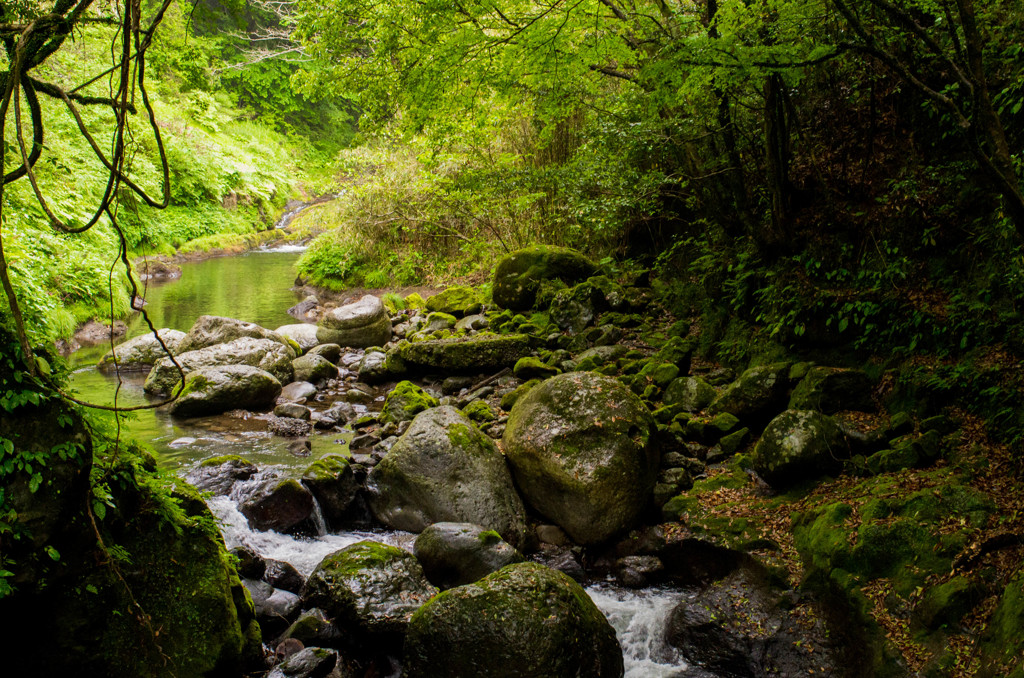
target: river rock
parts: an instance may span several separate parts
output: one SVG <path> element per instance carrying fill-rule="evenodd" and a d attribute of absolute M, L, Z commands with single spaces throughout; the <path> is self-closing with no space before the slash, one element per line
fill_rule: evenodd
<path fill-rule="evenodd" d="M 248 480 L 259 471 L 257 466 L 251 462 L 237 455 L 224 455 L 205 460 L 188 474 L 187 480 L 199 490 L 206 491 L 218 496 L 228 496 L 237 482 Z"/>
<path fill-rule="evenodd" d="M 320 343 L 331 343 L 354 348 L 385 345 L 391 339 L 392 325 L 386 310 L 379 298 L 372 295 L 366 295 L 357 301 L 328 311 L 320 320 L 317 335 Z"/>
<path fill-rule="evenodd" d="M 687 659 L 701 665 L 717 675 L 741 678 L 767 676 L 846 675 L 836 663 L 836 659 L 820 620 L 805 617 L 802 623 L 778 603 L 782 597 L 745 570 L 740 570 L 702 590 L 695 599 L 682 601 L 672 612 L 666 632 L 668 642 L 681 650 Z"/>
<path fill-rule="evenodd" d="M 463 332 L 479 331 L 487 328 L 488 324 L 487 317 L 483 314 L 475 314 L 466 316 L 457 321 L 455 327 L 456 331 Z"/>
<path fill-rule="evenodd" d="M 294 593 L 276 588 L 267 582 L 243 579 L 242 583 L 248 591 L 252 599 L 256 616 L 266 636 L 272 637 L 288 627 L 299 611 L 301 601 L 299 596 Z"/>
<path fill-rule="evenodd" d="M 361 486 L 351 467 L 349 459 L 341 455 L 325 455 L 310 465 L 302 476 L 302 481 L 310 490 L 320 505 L 325 520 L 330 528 L 337 529 L 347 525 L 351 519 L 358 516 L 353 511 L 356 498 Z"/>
<path fill-rule="evenodd" d="M 526 533 L 525 510 L 515 489 L 504 459 L 493 440 L 479 431 L 471 421 L 451 406 L 442 406 L 421 412 L 390 451 L 370 473 L 366 483 L 371 508 L 380 521 L 396 529 L 418 532 L 435 522 L 469 522 L 494 530 L 515 547 L 522 545 Z"/>
<path fill-rule="evenodd" d="M 277 478 L 265 481 L 256 487 L 239 505 L 239 510 L 247 519 L 249 524 L 253 529 L 263 531 L 272 530 L 283 533 L 298 531 L 306 527 L 313 510 L 313 496 L 298 480 Z"/>
<path fill-rule="evenodd" d="M 282 384 L 292 381 L 293 372 L 291 363 L 295 356 L 294 350 L 290 347 L 272 340 L 243 337 L 224 344 L 220 344 L 197 350 L 185 352 L 177 356 L 177 360 L 186 374 L 202 368 L 230 365 L 246 365 L 257 367 L 270 373 Z M 151 394 L 165 394 L 170 392 L 179 380 L 178 370 L 170 359 L 164 358 L 155 365 L 145 381 L 144 390 Z"/>
<path fill-rule="evenodd" d="M 319 304 L 318 298 L 314 295 L 308 295 L 302 301 L 287 309 L 288 314 L 297 319 L 304 320 L 310 319 L 315 317 Z"/>
<path fill-rule="evenodd" d="M 663 397 L 663 404 L 668 407 L 674 407 L 687 412 L 698 412 L 710 405 L 717 395 L 717 391 L 700 377 L 681 377 L 673 380 L 667 387 Z"/>
<path fill-rule="evenodd" d="M 579 544 L 599 543 L 628 528 L 634 523 L 649 500 L 656 479 L 659 463 L 658 449 L 651 443 L 654 420 L 643 402 L 618 380 L 591 372 L 574 372 L 553 377 L 533 388 L 513 406 L 503 437 L 503 448 L 524 498 L 539 512 L 563 528 Z"/>
<path fill-rule="evenodd" d="M 300 593 L 305 583 L 305 579 L 294 566 L 287 562 L 268 558 L 264 560 L 264 572 L 261 579 L 276 588 L 296 594 Z"/>
<path fill-rule="evenodd" d="M 871 411 L 876 409 L 872 400 L 873 382 L 863 370 L 822 367 L 812 367 L 794 390 L 789 401 L 789 409 L 816 410 L 826 414 L 832 414 L 844 410 Z"/>
<path fill-rule="evenodd" d="M 788 410 L 771 421 L 760 438 L 754 450 L 753 465 L 758 474 L 771 486 L 778 489 L 787 487 L 822 474 L 838 471 L 843 459 L 848 458 L 850 454 L 846 438 L 836 420 L 830 416 L 808 410 Z"/>
<path fill-rule="evenodd" d="M 324 611 L 318 608 L 313 608 L 301 613 L 288 629 L 281 636 L 281 640 L 293 638 L 309 646 L 336 645 L 341 641 L 343 635 L 340 629 L 328 619 Z"/>
<path fill-rule="evenodd" d="M 359 380 L 368 383 L 379 383 L 400 377 L 405 373 L 405 366 L 398 354 L 399 350 L 393 350 L 386 353 L 381 351 L 367 352 L 360 360 L 357 370 Z"/>
<path fill-rule="evenodd" d="M 738 379 L 724 389 L 708 408 L 709 414 L 727 413 L 736 416 L 746 425 L 762 426 L 774 416 L 785 409 L 789 384 L 788 377 L 789 363 L 775 363 L 748 369 L 742 373 Z"/>
<path fill-rule="evenodd" d="M 253 323 L 230 318 L 208 315 L 203 315 L 197 319 L 182 342 L 180 349 L 183 353 L 230 342 L 237 339 L 245 337 L 257 339 L 265 339 L 288 345 L 287 340 L 279 334 Z"/>
<path fill-rule="evenodd" d="M 521 553 L 502 539 L 496 532 L 468 523 L 441 522 L 428 526 L 415 540 L 414 553 L 431 583 L 443 590 L 474 582 L 508 565 L 526 560 Z"/>
<path fill-rule="evenodd" d="M 188 373 L 185 378 L 184 387 L 178 399 L 171 404 L 170 411 L 172 415 L 183 417 L 208 416 L 239 408 L 253 410 L 270 407 L 281 392 L 281 384 L 273 375 L 261 369 L 246 365 L 226 365 L 199 369 Z"/>
<path fill-rule="evenodd" d="M 505 335 L 491 335 L 479 334 L 466 338 L 431 340 L 402 344 L 391 352 L 399 361 L 405 370 L 478 373 L 482 370 L 499 369 L 503 367 L 512 367 L 519 359 L 532 353 L 529 336 L 519 334 Z"/>
<path fill-rule="evenodd" d="M 350 674 L 340 672 L 341 660 L 338 652 L 332 649 L 316 647 L 305 647 L 286 658 L 277 666 L 267 674 L 267 678 L 342 678 Z"/>
<path fill-rule="evenodd" d="M 278 403 L 295 403 L 302 404 L 315 396 L 317 392 L 317 388 L 312 384 L 306 381 L 295 381 L 284 386 L 277 400 Z"/>
<path fill-rule="evenodd" d="M 479 293 L 471 287 L 465 286 L 455 286 L 448 288 L 437 294 L 430 296 L 426 301 L 426 310 L 432 312 L 440 312 L 460 317 L 472 313 L 478 313 L 481 306 L 481 301 Z"/>
<path fill-rule="evenodd" d="M 297 403 L 287 402 L 276 406 L 273 411 L 275 416 L 283 418 L 290 418 L 308 421 L 311 419 L 311 409 Z"/>
<path fill-rule="evenodd" d="M 341 359 L 342 353 L 342 347 L 334 343 L 324 343 L 316 346 L 309 350 L 307 354 L 320 356 L 333 364 L 337 365 Z"/>
<path fill-rule="evenodd" d="M 317 326 L 309 323 L 300 323 L 281 326 L 275 330 L 276 333 L 293 341 L 305 352 L 309 351 L 320 344 L 317 338 Z"/>
<path fill-rule="evenodd" d="M 285 437 L 299 437 L 308 435 L 312 428 L 311 422 L 298 419 L 276 416 L 271 416 L 266 419 L 268 430 L 277 435 Z"/>
<path fill-rule="evenodd" d="M 129 340 L 115 347 L 112 352 L 106 353 L 97 364 L 97 368 L 103 371 L 111 371 L 115 369 L 114 359 L 116 355 L 118 369 L 123 370 L 148 370 L 158 361 L 168 356 L 155 336 L 151 332 Z M 182 331 L 166 328 L 158 330 L 157 334 L 172 354 L 176 355 L 182 351 L 181 346 L 186 335 Z"/>
<path fill-rule="evenodd" d="M 314 354 L 307 354 L 293 360 L 292 365 L 295 379 L 312 383 L 316 383 L 330 379 L 338 378 L 338 367 L 322 356 Z"/>
<path fill-rule="evenodd" d="M 354 628 L 371 633 L 400 633 L 404 631 L 413 613 L 438 591 L 427 580 L 415 556 L 399 548 L 370 541 L 361 541 L 328 555 L 317 566 L 304 587 L 302 597 L 305 605 L 318 607 L 343 628 Z"/>
<path fill-rule="evenodd" d="M 598 273 L 596 265 L 580 253 L 572 249 L 539 245 L 521 249 L 502 258 L 496 266 L 492 291 L 492 299 L 500 307 L 519 311 L 530 309 L 534 303 L 541 280 L 557 279 L 569 284 L 582 281 Z"/>
<path fill-rule="evenodd" d="M 380 421 L 399 423 L 405 421 L 411 421 L 416 415 L 425 410 L 438 406 L 438 401 L 431 395 L 415 384 L 409 381 L 402 381 L 387 395 L 381 412 Z"/>
<path fill-rule="evenodd" d="M 406 636 L 403 666 L 406 678 L 491 678 L 514 676 L 575 676 L 581 678 L 617 678 L 623 676 L 623 657 L 614 630 L 580 585 L 564 574 L 534 563 L 511 565 L 472 584 L 452 589 L 428 602 L 414 615 Z"/>

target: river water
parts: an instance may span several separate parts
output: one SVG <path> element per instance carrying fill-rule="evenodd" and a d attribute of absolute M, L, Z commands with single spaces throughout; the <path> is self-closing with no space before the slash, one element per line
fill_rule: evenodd
<path fill-rule="evenodd" d="M 253 251 L 245 255 L 218 258 L 184 264 L 180 280 L 149 284 L 145 293 L 146 309 L 155 328 L 167 327 L 187 331 L 201 314 L 226 316 L 256 323 L 271 329 L 296 322 L 285 311 L 300 298 L 292 289 L 300 248 L 291 247 Z M 299 472 L 322 454 L 345 452 L 352 433 L 312 433 L 310 457 L 298 458 L 287 451 L 288 439 L 268 434 L 258 422 L 226 416 L 179 420 L 160 410 L 143 410 L 121 422 L 127 433 L 153 446 L 161 465 L 183 474 L 204 459 L 224 454 L 241 454 L 263 469 L 272 468 Z M 678 652 L 664 642 L 665 628 L 670 611 L 685 597 L 682 591 L 661 588 L 635 591 L 601 582 L 588 585 L 587 591 L 615 629 L 623 649 L 627 678 L 664 678 L 688 676 L 687 665 Z M 323 534 L 315 538 L 299 538 L 272 532 L 253 531 L 231 498 L 215 497 L 207 501 L 220 522 L 227 547 L 245 546 L 266 557 L 289 562 L 307 577 L 324 556 L 362 539 L 372 539 L 411 550 L 415 535 L 384 531 Z M 145 374 L 106 375 L 93 367 L 107 347 L 100 347 L 75 353 L 72 386 L 79 396 L 94 403 L 111 404 L 116 394 L 118 404 L 127 406 L 150 402 L 142 390 Z M 125 339 L 149 331 L 139 318 L 134 318 Z"/>

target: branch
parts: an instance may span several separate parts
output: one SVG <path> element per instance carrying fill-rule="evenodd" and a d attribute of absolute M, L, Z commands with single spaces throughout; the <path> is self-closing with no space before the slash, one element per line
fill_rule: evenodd
<path fill-rule="evenodd" d="M 119 109 L 121 105 L 115 98 L 109 97 L 98 97 L 79 94 L 72 92 L 65 92 L 59 87 L 50 83 L 47 83 L 34 78 L 28 77 L 27 79 L 36 90 L 53 98 L 63 100 L 67 98 L 85 105 L 104 105 L 109 106 L 115 109 Z M 137 110 L 133 103 L 129 102 L 125 104 L 125 109 L 132 114 L 136 114 Z"/>

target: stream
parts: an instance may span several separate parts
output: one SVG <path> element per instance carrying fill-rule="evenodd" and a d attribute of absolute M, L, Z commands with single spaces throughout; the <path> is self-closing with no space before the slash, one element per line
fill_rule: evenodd
<path fill-rule="evenodd" d="M 145 292 L 146 310 L 155 328 L 167 327 L 187 331 L 201 314 L 218 315 L 254 322 L 270 329 L 298 322 L 285 312 L 301 297 L 291 290 L 296 274 L 293 268 L 302 248 L 289 246 L 183 264 L 181 279 L 149 284 Z M 256 422 L 227 415 L 184 420 L 172 418 L 163 410 L 144 410 L 121 421 L 125 432 L 151 445 L 161 465 L 183 476 L 206 458 L 227 454 L 241 454 L 263 469 L 302 470 L 321 455 L 347 451 L 351 433 L 315 432 L 308 437 L 312 445 L 310 457 L 297 457 L 286 450 L 290 439 L 270 434 Z M 627 678 L 664 678 L 691 675 L 682 656 L 663 640 L 668 617 L 685 595 L 682 590 L 665 588 L 630 590 L 603 581 L 589 584 L 586 591 L 614 626 L 623 651 Z M 215 496 L 207 501 L 219 521 L 227 547 L 245 546 L 263 556 L 290 563 L 307 577 L 324 556 L 365 538 L 412 550 L 415 535 L 390 531 L 348 532 L 305 538 L 252 530 L 233 499 Z M 72 387 L 82 399 L 105 404 L 116 403 L 127 406 L 151 401 L 142 389 L 146 373 L 115 375 L 101 373 L 93 367 L 108 347 L 102 346 L 81 350 L 72 356 Z M 131 321 L 123 341 L 149 331 L 138 316 Z"/>

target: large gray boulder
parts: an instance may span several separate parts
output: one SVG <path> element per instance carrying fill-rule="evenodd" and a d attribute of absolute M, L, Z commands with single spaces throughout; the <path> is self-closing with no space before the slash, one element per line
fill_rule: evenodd
<path fill-rule="evenodd" d="M 768 484 L 777 489 L 788 487 L 819 475 L 838 471 L 843 459 L 850 457 L 850 452 L 847 439 L 838 423 L 833 417 L 809 410 L 788 410 L 775 418 L 769 423 L 754 449 L 753 462 L 754 468 Z"/>
<path fill-rule="evenodd" d="M 271 407 L 281 392 L 281 384 L 273 375 L 261 369 L 246 365 L 227 365 L 215 367 L 208 367 L 193 371 L 186 375 L 183 389 L 178 399 L 170 405 L 170 414 L 181 417 L 210 416 L 234 409 L 258 410 Z"/>
<path fill-rule="evenodd" d="M 302 593 L 304 607 L 319 607 L 336 623 L 343 628 L 351 628 L 370 633 L 400 633 L 404 631 L 413 613 L 438 591 L 427 580 L 420 565 L 413 555 L 399 548 L 370 541 L 361 541 L 326 556 L 317 566 L 308 579 Z"/>
<path fill-rule="evenodd" d="M 265 339 L 288 345 L 287 340 L 282 336 L 255 323 L 247 322 L 231 318 L 208 315 L 203 315 L 197 319 L 182 342 L 180 349 L 183 353 L 233 341 L 240 338 L 246 337 L 258 339 Z"/>
<path fill-rule="evenodd" d="M 526 532 L 525 509 L 514 487 L 505 461 L 493 440 L 479 431 L 471 421 L 453 407 L 445 406 L 421 412 L 384 458 L 371 471 L 366 482 L 371 508 L 379 520 L 396 529 L 419 532 L 435 522 L 469 522 L 497 531 L 505 540 L 517 547 L 522 545 Z"/>
<path fill-rule="evenodd" d="M 503 438 L 503 449 L 512 467 L 517 484 L 528 504 L 564 529 L 579 544 L 600 543 L 633 525 L 648 502 L 655 483 L 659 462 L 659 452 L 651 442 L 654 420 L 642 401 L 618 380 L 591 372 L 574 372 L 553 377 L 530 390 L 512 409 Z"/>
<path fill-rule="evenodd" d="M 392 364 L 397 362 L 407 371 L 422 371 L 469 372 L 478 373 L 482 370 L 499 369 L 503 367 L 512 367 L 520 359 L 531 354 L 533 350 L 528 336 L 519 334 L 503 335 L 478 334 L 468 338 L 431 340 L 402 344 L 387 355 Z"/>
<path fill-rule="evenodd" d="M 115 369 L 115 356 L 118 369 L 131 371 L 138 370 L 148 370 L 158 361 L 168 356 L 153 333 L 147 333 L 127 341 L 115 347 L 112 351 L 105 354 L 97 364 L 97 368 L 103 371 L 111 371 Z M 156 331 L 160 338 L 172 354 L 176 355 L 181 352 L 181 345 L 186 335 L 182 331 L 166 328 Z"/>
<path fill-rule="evenodd" d="M 752 368 L 743 372 L 738 379 L 724 389 L 707 409 L 710 414 L 728 413 L 738 417 L 743 424 L 758 427 L 762 426 L 774 416 L 786 408 L 789 384 L 788 375 L 790 367 L 788 363 L 781 362 Z"/>
<path fill-rule="evenodd" d="M 332 343 L 353 348 L 361 348 L 384 345 L 391 339 L 392 329 L 390 318 L 380 299 L 372 295 L 366 295 L 357 301 L 331 310 L 324 314 L 318 324 L 317 337 L 320 343 Z"/>
<path fill-rule="evenodd" d="M 290 347 L 274 340 L 244 337 L 228 342 L 193 351 L 188 351 L 177 356 L 177 360 L 186 374 L 202 368 L 229 365 L 247 365 L 259 368 L 271 374 L 282 384 L 292 381 L 293 372 L 292 361 L 295 357 L 295 351 Z M 170 359 L 164 358 L 153 367 L 144 384 L 144 390 L 151 394 L 167 394 L 179 382 L 179 372 Z"/>
<path fill-rule="evenodd" d="M 688 376 L 675 379 L 666 388 L 663 398 L 664 406 L 672 406 L 687 412 L 697 412 L 702 410 L 712 402 L 717 395 L 717 390 L 699 377 L 692 377 Z"/>
<path fill-rule="evenodd" d="M 496 266 L 492 292 L 493 301 L 500 307 L 515 310 L 526 310 L 533 307 L 541 280 L 557 279 L 571 285 L 597 274 L 597 266 L 578 251 L 567 248 L 537 245 L 518 250 L 502 258 Z"/>
<path fill-rule="evenodd" d="M 304 530 L 312 514 L 314 502 L 312 494 L 298 480 L 277 478 L 266 480 L 256 487 L 239 505 L 239 510 L 247 519 L 250 526 L 255 530 L 265 531 L 270 530 L 285 533 Z"/>
<path fill-rule="evenodd" d="M 508 565 L 525 561 L 524 556 L 495 532 L 474 524 L 442 522 L 428 526 L 415 540 L 414 553 L 431 583 L 443 590 L 474 582 Z"/>
<path fill-rule="evenodd" d="M 452 589 L 430 600 L 413 616 L 406 635 L 403 666 L 406 678 L 509 678 L 515 676 L 549 676 L 587 678 L 620 678 L 624 673 L 622 653 L 613 628 L 580 586 L 566 575 L 535 563 L 521 563 L 509 566 L 475 583 Z"/>
<path fill-rule="evenodd" d="M 293 341 L 305 352 L 321 344 L 317 338 L 318 326 L 307 323 L 300 323 L 281 326 L 275 329 L 276 333 Z"/>

